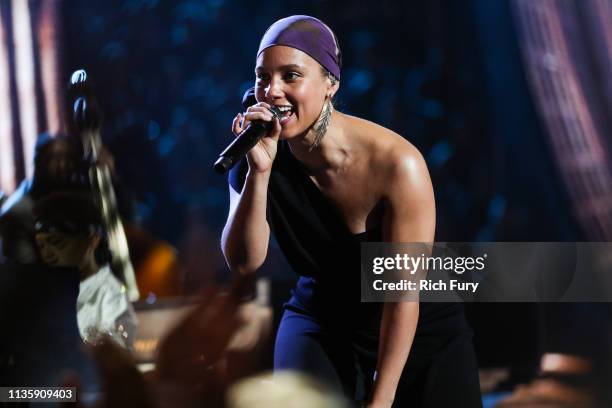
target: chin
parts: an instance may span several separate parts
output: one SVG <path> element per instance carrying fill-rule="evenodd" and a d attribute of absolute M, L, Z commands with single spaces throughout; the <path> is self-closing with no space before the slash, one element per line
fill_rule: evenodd
<path fill-rule="evenodd" d="M 298 134 L 290 129 L 289 128 L 286 132 L 283 128 L 279 136 L 279 140 L 289 140 L 294 138 L 299 135 Z"/>
<path fill-rule="evenodd" d="M 285 129 L 283 128 L 280 133 L 279 138 L 281 140 L 288 140 L 295 139 L 301 137 L 303 137 L 307 132 L 307 130 L 301 129 L 296 129 L 296 128 L 292 126 Z"/>

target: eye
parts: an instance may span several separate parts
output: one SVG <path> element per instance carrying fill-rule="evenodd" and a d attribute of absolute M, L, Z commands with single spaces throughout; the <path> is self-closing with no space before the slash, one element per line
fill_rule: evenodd
<path fill-rule="evenodd" d="M 60 235 L 52 235 L 47 238 L 47 242 L 46 242 L 49 246 L 60 250 L 64 249 L 67 245 L 67 243 L 68 243 L 66 239 Z"/>
<path fill-rule="evenodd" d="M 256 77 L 258 81 L 264 81 L 269 79 L 269 75 L 265 73 L 261 72 L 257 73 L 256 72 Z"/>
<path fill-rule="evenodd" d="M 300 77 L 300 74 L 296 72 L 287 72 L 284 76 L 283 78 L 287 81 L 293 81 Z"/>

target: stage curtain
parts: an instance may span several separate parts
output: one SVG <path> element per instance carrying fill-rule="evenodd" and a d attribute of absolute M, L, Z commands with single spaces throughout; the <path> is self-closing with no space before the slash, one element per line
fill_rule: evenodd
<path fill-rule="evenodd" d="M 612 167 L 611 163 L 612 123 L 612 3 L 608 0 L 559 0 L 551 1 L 511 0 L 513 16 L 517 32 L 527 79 L 562 180 L 567 189 L 573 210 L 587 238 L 594 241 L 612 241 Z"/>

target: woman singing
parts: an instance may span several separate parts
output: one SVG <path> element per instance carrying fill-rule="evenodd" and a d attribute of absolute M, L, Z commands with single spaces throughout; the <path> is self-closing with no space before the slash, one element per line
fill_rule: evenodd
<path fill-rule="evenodd" d="M 433 189 L 425 162 L 416 148 L 400 135 L 366 120 L 344 114 L 334 109 L 332 100 L 339 87 L 341 75 L 341 55 L 336 37 L 329 27 L 319 20 L 308 16 L 292 16 L 275 22 L 264 34 L 257 52 L 254 94 L 257 102 L 233 120 L 233 132 L 237 135 L 253 120 L 272 122 L 271 130 L 230 173 L 230 209 L 222 240 L 222 248 L 230 270 L 243 274 L 253 273 L 261 266 L 267 255 L 270 232 L 274 234 L 289 263 L 300 276 L 292 297 L 286 304 L 276 339 L 274 358 L 274 370 L 291 369 L 306 372 L 342 391 L 352 401 L 372 407 L 481 407 L 471 330 L 466 323 L 461 305 L 410 302 L 388 303 L 360 303 L 360 243 L 365 241 L 386 242 L 434 242 L 435 208 Z M 277 118 L 270 112 L 272 105 L 282 112 Z"/>

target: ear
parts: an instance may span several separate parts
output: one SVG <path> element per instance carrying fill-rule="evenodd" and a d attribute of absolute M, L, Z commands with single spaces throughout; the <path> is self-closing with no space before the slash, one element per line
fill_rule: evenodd
<path fill-rule="evenodd" d="M 326 96 L 328 99 L 332 99 L 339 88 L 339 81 L 336 80 L 331 78 L 328 78 L 328 87 L 327 91 Z"/>
<path fill-rule="evenodd" d="M 100 235 L 94 232 L 92 232 L 89 236 L 89 248 L 91 251 L 95 251 L 99 245 L 101 240 L 101 239 Z"/>

